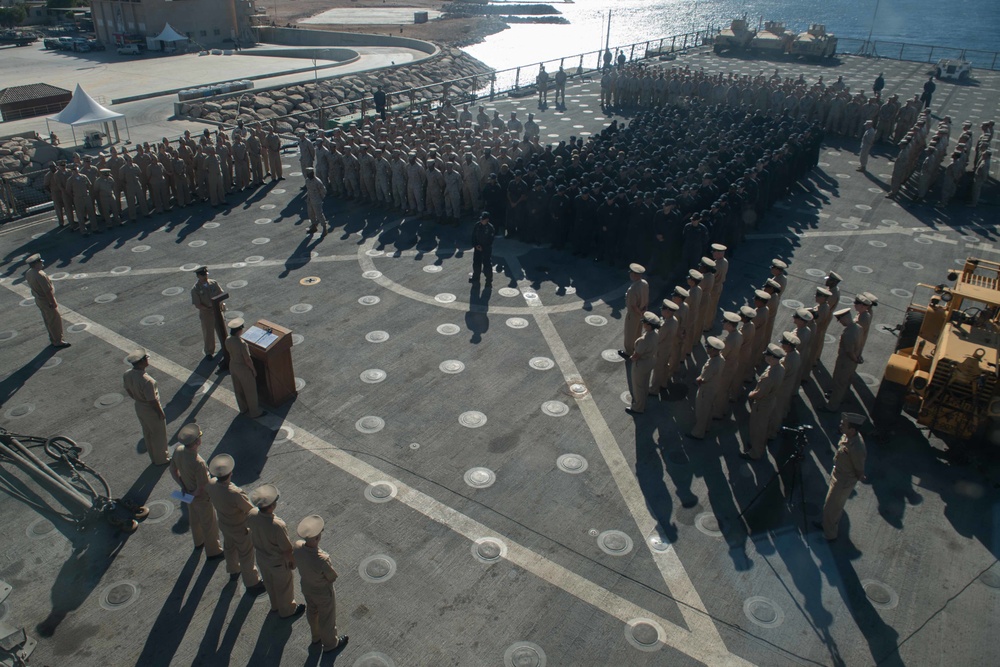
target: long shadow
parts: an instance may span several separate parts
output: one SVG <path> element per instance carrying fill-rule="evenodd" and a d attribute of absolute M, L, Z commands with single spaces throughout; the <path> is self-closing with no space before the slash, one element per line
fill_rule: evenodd
<path fill-rule="evenodd" d="M 242 629 L 252 609 L 257 598 L 251 595 L 244 594 L 241 598 L 221 640 L 218 647 L 214 652 L 214 660 L 205 664 L 220 665 L 229 665 L 232 652 L 238 639 L 242 633 Z M 228 610 L 229 602 L 225 602 L 224 610 Z M 225 619 L 224 613 L 222 619 L 223 623 Z"/>
<path fill-rule="evenodd" d="M 891 667 L 902 667 L 904 663 L 899 656 L 898 647 L 899 636 L 896 630 L 884 622 L 881 616 L 869 600 L 852 562 L 862 555 L 850 542 L 843 523 L 840 538 L 830 545 L 830 549 L 819 548 L 815 552 L 820 561 L 821 568 L 831 586 L 835 587 L 840 595 L 855 624 L 866 640 L 872 660 L 872 664 Z M 850 522 L 845 514 L 845 524 Z"/>
<path fill-rule="evenodd" d="M 470 310 L 465 313 L 465 320 L 466 328 L 471 332 L 470 343 L 475 344 L 482 342 L 483 335 L 490 329 L 490 319 L 488 313 L 488 304 L 491 294 L 491 290 L 485 287 L 480 294 L 479 286 L 473 285 L 470 289 Z"/>
<path fill-rule="evenodd" d="M 217 647 L 228 612 L 230 606 L 238 588 L 238 579 L 231 579 L 223 588 L 209 621 L 195 657 L 193 665 L 209 665 L 228 664 L 228 654 L 224 661 L 220 661 L 217 651 Z M 241 627 L 242 621 L 237 628 Z"/>
<path fill-rule="evenodd" d="M 650 512 L 657 521 L 659 534 L 666 544 L 675 544 L 679 535 L 677 527 L 673 520 L 673 504 L 672 497 L 664 478 L 665 466 L 653 436 L 656 426 L 652 420 L 640 416 L 636 418 L 635 437 L 636 478 Z M 688 480 L 688 494 L 690 495 L 690 480 Z"/>
<path fill-rule="evenodd" d="M 264 424 L 236 414 L 224 433 L 217 439 L 215 447 L 209 452 L 205 452 L 201 455 L 207 460 L 220 453 L 232 454 L 237 463 L 233 475 L 233 482 L 239 485 L 247 484 L 258 479 L 267 461 L 268 453 L 278 433 Z M 278 408 L 268 407 L 269 414 L 265 419 L 270 420 L 274 414 L 279 422 L 284 419 L 294 402 L 290 401 Z"/>
<path fill-rule="evenodd" d="M 142 651 L 136 661 L 136 667 L 168 667 L 172 663 L 177 650 L 181 645 L 195 611 L 211 579 L 219 565 L 220 560 L 206 561 L 196 579 L 191 583 L 200 560 L 201 550 L 193 550 L 187 559 L 171 591 L 168 595 L 151 627 L 148 637 Z"/>
<path fill-rule="evenodd" d="M 0 408 L 13 397 L 36 372 L 51 358 L 56 354 L 57 349 L 47 345 L 42 349 L 31 359 L 24 364 L 18 369 L 12 372 L 0 382 Z"/>
<path fill-rule="evenodd" d="M 839 667 L 847 665 L 831 632 L 834 616 L 823 604 L 822 593 L 823 586 L 821 572 L 814 558 L 813 550 L 805 535 L 795 530 L 785 530 L 770 536 L 775 554 L 781 558 L 789 574 L 796 589 L 804 600 L 804 608 L 800 606 L 800 610 L 808 620 L 814 632 L 829 652 L 831 664 Z"/>
<path fill-rule="evenodd" d="M 319 232 L 315 234 L 307 235 L 302 238 L 294 251 L 286 258 L 283 271 L 278 276 L 279 279 L 287 278 L 293 271 L 301 269 L 310 263 L 312 250 L 320 244 L 321 240 L 321 236 Z"/>
<path fill-rule="evenodd" d="M 262 625 L 253 653 L 247 663 L 247 667 L 273 667 L 281 664 L 281 660 L 284 649 L 291 635 L 294 621 L 296 617 L 282 619 L 275 613 L 269 614 Z"/>

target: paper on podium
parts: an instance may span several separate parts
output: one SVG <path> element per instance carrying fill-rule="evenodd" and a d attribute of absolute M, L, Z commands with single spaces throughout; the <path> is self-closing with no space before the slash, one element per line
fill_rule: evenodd
<path fill-rule="evenodd" d="M 267 331 L 256 326 L 250 326 L 243 334 L 241 338 L 249 343 L 255 344 L 261 347 L 267 348 L 277 340 L 278 336 L 275 334 Z"/>
<path fill-rule="evenodd" d="M 171 497 L 177 499 L 186 504 L 192 503 L 194 499 L 194 495 L 184 493 L 180 490 L 176 490 L 171 493 Z"/>

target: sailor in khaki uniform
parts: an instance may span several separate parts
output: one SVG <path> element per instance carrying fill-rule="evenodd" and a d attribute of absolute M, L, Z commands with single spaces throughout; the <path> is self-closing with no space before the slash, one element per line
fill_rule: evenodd
<path fill-rule="evenodd" d="M 127 361 L 132 365 L 132 369 L 126 372 L 123 377 L 124 388 L 129 397 L 134 401 L 136 413 L 142 429 L 145 446 L 153 465 L 161 466 L 169 463 L 165 415 L 161 405 L 156 382 L 146 371 L 149 365 L 148 355 L 144 349 L 140 348 L 131 352 L 127 357 Z"/>
<path fill-rule="evenodd" d="M 316 514 L 303 518 L 297 528 L 297 534 L 301 539 L 295 542 L 294 555 L 306 604 L 306 617 L 310 627 L 312 643 L 321 643 L 323 652 L 341 649 L 347 645 L 349 637 L 345 635 L 338 635 L 336 612 L 336 595 L 333 585 L 338 575 L 327 552 L 318 547 L 325 525 L 324 519 Z"/>
<path fill-rule="evenodd" d="M 808 373 L 818 363 L 824 346 L 826 333 L 832 318 L 832 311 L 829 303 L 833 293 L 826 287 L 817 287 L 815 291 L 814 321 L 816 326 L 809 355 L 809 362 L 803 372 Z"/>
<path fill-rule="evenodd" d="M 230 356 L 230 364 L 229 368 L 240 413 L 254 420 L 267 413 L 259 408 L 256 381 L 256 371 L 246 342 L 241 338 L 245 324 L 243 318 L 234 318 L 228 322 L 230 333 L 225 342 L 225 347 Z"/>
<path fill-rule="evenodd" d="M 841 437 L 838 444 L 822 514 L 822 523 L 814 524 L 823 529 L 824 537 L 828 540 L 835 540 L 838 535 L 840 522 L 846 502 L 858 481 L 867 482 L 867 477 L 865 473 L 866 448 L 858 429 L 866 422 L 864 416 L 852 413 L 843 413 L 840 425 Z"/>
<path fill-rule="evenodd" d="M 772 411 L 768 426 L 768 439 L 774 439 L 777 435 L 781 424 L 789 412 L 792 401 L 797 394 L 800 386 L 799 377 L 802 361 L 800 352 L 801 340 L 795 332 L 786 331 L 782 333 L 780 345 L 785 354 L 781 362 L 783 370 L 783 379 L 778 391 L 774 407 Z"/>
<path fill-rule="evenodd" d="M 700 285 L 704 278 L 704 274 L 695 269 L 689 269 L 687 276 L 687 287 L 689 295 L 686 301 L 689 307 L 684 348 L 684 358 L 692 354 L 694 348 L 700 341 L 702 332 L 701 327 L 703 315 L 702 304 L 703 291 Z"/>
<path fill-rule="evenodd" d="M 710 331 L 714 326 L 719 304 L 727 275 L 728 275 L 729 263 L 725 256 L 727 248 L 725 245 L 716 243 L 711 245 L 711 257 L 715 264 L 714 278 L 708 304 L 711 315 L 706 316 L 706 330 Z"/>
<path fill-rule="evenodd" d="M 834 317 L 844 328 L 840 340 L 838 354 L 834 369 L 826 410 L 833 412 L 838 410 L 842 401 L 848 393 L 857 368 L 861 360 L 863 331 L 860 325 L 851 319 L 851 308 L 842 308 L 834 313 Z"/>
<path fill-rule="evenodd" d="M 770 343 L 764 355 L 766 368 L 758 380 L 756 387 L 750 393 L 748 397 L 752 403 L 749 425 L 749 438 L 750 444 L 749 451 L 739 453 L 742 458 L 754 460 L 759 460 L 765 456 L 768 437 L 768 428 L 772 412 L 775 407 L 779 391 L 783 378 L 784 370 L 780 363 L 786 354 L 778 344 Z"/>
<path fill-rule="evenodd" d="M 631 414 L 642 414 L 645 410 L 647 398 L 650 391 L 650 377 L 655 365 L 657 349 L 657 340 L 656 331 L 661 323 L 660 317 L 651 312 L 645 312 L 642 317 L 642 333 L 635 342 L 633 353 L 630 358 L 632 362 L 631 373 L 631 387 L 632 401 L 631 406 L 626 410 Z"/>
<path fill-rule="evenodd" d="M 723 381 L 723 370 L 725 366 L 725 360 L 722 356 L 722 351 L 725 347 L 725 343 L 717 337 L 709 336 L 706 340 L 706 350 L 708 357 L 699 375 L 695 381 L 698 388 L 695 400 L 695 423 L 688 437 L 699 440 L 704 439 L 711 421 L 716 399 L 716 393 L 722 391 L 725 385 Z"/>
<path fill-rule="evenodd" d="M 741 322 L 741 316 L 737 313 L 726 311 L 723 315 L 723 333 L 719 336 L 723 341 L 725 346 L 722 352 L 725 363 L 720 381 L 720 387 L 716 392 L 713 414 L 713 419 L 723 419 L 729 415 L 729 395 L 731 384 L 730 378 L 737 374 L 740 361 L 740 353 L 743 342 L 743 335 L 739 327 Z"/>
<path fill-rule="evenodd" d="M 50 339 L 50 344 L 57 348 L 64 348 L 72 345 L 63 339 L 63 325 L 54 294 L 54 289 L 51 281 L 43 269 L 44 263 L 40 255 L 36 253 L 26 258 L 26 262 L 29 267 L 25 274 L 25 280 L 30 289 L 36 305 L 40 311 Z"/>
<path fill-rule="evenodd" d="M 656 359 L 649 390 L 651 394 L 657 394 L 668 386 L 673 370 L 671 365 L 675 359 L 676 341 L 679 321 L 674 317 L 679 310 L 679 306 L 674 300 L 664 299 L 661 308 L 661 324 L 657 332 L 657 338 Z"/>
<path fill-rule="evenodd" d="M 745 378 L 748 382 L 753 380 L 757 363 L 767 346 L 769 333 L 767 329 L 770 312 L 768 305 L 772 297 L 768 292 L 758 289 L 755 293 L 753 307 L 757 310 L 753 319 L 754 329 L 754 344 L 751 357 L 747 366 L 742 366 Z"/>
<path fill-rule="evenodd" d="M 813 322 L 813 315 L 810 310 L 803 307 L 796 310 L 793 316 L 793 323 L 796 328 L 792 331 L 800 342 L 796 344 L 797 355 L 804 356 L 812 346 L 812 340 L 813 332 L 809 324 Z M 805 381 L 809 374 L 809 367 L 805 364 L 803 358 L 803 363 L 797 365 L 795 382 L 797 387 Z M 784 364 L 787 376 L 788 364 Z"/>
<path fill-rule="evenodd" d="M 216 349 L 214 312 L 213 297 L 223 293 L 221 286 L 214 280 L 209 278 L 209 272 L 207 267 L 203 266 L 196 270 L 197 282 L 191 291 L 192 304 L 198 309 L 199 313 L 205 355 L 206 359 L 210 359 L 214 356 Z M 222 310 L 226 308 L 223 303 Z"/>
<path fill-rule="evenodd" d="M 866 292 L 856 295 L 854 302 L 854 307 L 857 313 L 855 320 L 862 329 L 862 343 L 861 341 L 862 353 L 866 344 L 873 316 L 873 309 L 877 306 L 878 302 L 877 296 L 870 292 Z M 860 361 L 863 363 L 863 354 Z"/>
<path fill-rule="evenodd" d="M 231 478 L 235 465 L 233 457 L 227 454 L 218 454 L 209 461 L 209 470 L 214 477 L 204 488 L 217 512 L 218 522 L 223 536 L 226 570 L 233 579 L 241 575 L 244 584 L 250 594 L 258 594 L 264 591 L 262 581 L 256 566 L 254 546 L 246 522 L 248 514 L 253 508 L 246 493 L 238 486 L 232 483 Z"/>
<path fill-rule="evenodd" d="M 742 388 L 749 376 L 753 378 L 753 355 L 756 333 L 755 320 L 758 311 L 753 306 L 745 305 L 739 309 L 741 320 L 740 331 L 742 335 L 742 340 L 739 352 L 739 361 L 734 374 L 729 380 L 730 384 L 728 396 L 730 402 L 734 402 L 739 398 Z"/>
<path fill-rule="evenodd" d="M 715 280 L 716 264 L 714 260 L 708 257 L 702 257 L 697 270 L 702 273 L 703 277 L 700 286 L 702 293 L 700 306 L 701 316 L 701 327 L 700 332 L 708 332 L 715 318 L 714 305 L 712 301 Z"/>
<path fill-rule="evenodd" d="M 294 598 L 294 584 L 292 572 L 296 566 L 293 550 L 293 546 L 288 537 L 285 522 L 273 514 L 280 494 L 277 488 L 270 484 L 265 484 L 253 490 L 249 498 L 254 507 L 248 514 L 246 521 L 253 543 L 261 577 L 270 599 L 272 611 L 276 611 L 280 617 L 285 618 L 301 614 L 305 611 L 305 605 L 299 605 Z"/>
<path fill-rule="evenodd" d="M 690 324 L 689 311 L 687 300 L 689 293 L 686 289 L 680 286 L 675 286 L 671 294 L 670 299 L 679 306 L 674 318 L 678 321 L 678 326 L 673 353 L 674 355 L 670 364 L 672 373 L 675 374 L 685 369 L 684 365 L 685 361 L 684 350 L 685 340 L 687 335 L 687 328 Z"/>
<path fill-rule="evenodd" d="M 185 494 L 193 495 L 193 499 L 189 506 L 189 515 L 191 531 L 196 550 L 205 547 L 207 557 L 211 559 L 222 557 L 223 551 L 219 538 L 219 533 L 215 511 L 205 490 L 210 480 L 207 465 L 198 452 L 201 442 L 202 431 L 196 423 L 190 423 L 181 428 L 178 434 L 179 445 L 175 448 L 173 456 L 170 461 L 170 473 Z"/>
<path fill-rule="evenodd" d="M 649 294 L 649 287 L 647 282 L 643 277 L 646 270 L 642 265 L 635 263 L 629 265 L 629 275 L 632 282 L 626 293 L 626 311 L 624 321 L 623 349 L 618 350 L 618 354 L 627 360 L 632 356 L 636 340 L 642 334 L 642 320 L 643 314 L 648 306 Z"/>
<path fill-rule="evenodd" d="M 770 295 L 767 305 L 768 317 L 767 315 L 766 332 L 762 341 L 764 347 L 772 341 L 774 334 L 774 329 L 778 314 L 778 309 L 780 305 L 780 295 L 782 291 L 780 283 L 773 278 L 769 278 L 762 289 L 766 293 Z M 764 348 L 759 350 L 759 354 L 763 354 Z"/>

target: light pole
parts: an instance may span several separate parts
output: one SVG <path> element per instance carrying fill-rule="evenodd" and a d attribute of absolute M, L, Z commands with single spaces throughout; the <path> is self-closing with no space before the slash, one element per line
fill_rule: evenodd
<path fill-rule="evenodd" d="M 868 37 L 866 41 L 865 47 L 867 52 L 870 46 L 875 22 L 880 4 L 880 0 L 876 0 L 876 4 L 875 9 L 872 20 Z"/>

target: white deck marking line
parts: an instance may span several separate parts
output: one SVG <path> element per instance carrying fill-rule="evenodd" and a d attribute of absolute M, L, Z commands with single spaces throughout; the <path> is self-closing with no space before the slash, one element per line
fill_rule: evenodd
<path fill-rule="evenodd" d="M 655 535 L 662 535 L 658 522 L 649 511 L 644 495 L 630 466 L 593 397 L 589 394 L 574 398 L 627 507 L 671 595 L 681 602 L 678 607 L 692 634 L 710 643 L 725 647 L 720 634 L 672 545 L 663 551 L 654 550 L 648 539 Z M 584 382 L 568 350 L 547 313 L 537 311 L 533 316 L 567 382 Z M 524 273 L 517 257 L 506 257 L 512 275 L 521 277 Z M 528 280 L 518 280 L 522 292 L 531 289 Z M 733 661 L 743 659 L 730 654 Z"/>
<path fill-rule="evenodd" d="M 641 489 L 630 466 L 592 396 L 588 395 L 575 399 L 610 472 L 665 583 L 672 596 L 681 602 L 678 606 L 692 633 L 698 635 L 707 641 L 724 646 L 720 634 L 672 545 L 663 551 L 654 550 L 648 539 L 661 534 L 659 523 L 650 513 Z M 584 382 L 547 313 L 536 313 L 534 317 L 553 354 L 554 359 L 568 382 Z M 750 664 L 735 656 L 731 657 L 743 664 Z"/>
<path fill-rule="evenodd" d="M 398 489 L 397 498 L 400 502 L 472 541 L 484 537 L 493 537 L 504 542 L 508 548 L 505 559 L 541 579 L 624 623 L 638 617 L 646 617 L 655 621 L 665 630 L 666 637 L 664 644 L 708 665 L 750 665 L 745 660 L 729 653 L 720 639 L 700 637 L 565 568 L 420 491 L 347 453 L 292 422 L 286 420 L 274 427 L 286 426 L 296 432 L 291 441 L 301 448 L 331 463 L 343 471 L 368 484 L 380 481 L 391 481 Z M 71 324 L 84 323 L 88 325 L 87 332 L 126 353 L 141 345 L 68 308 L 60 307 L 63 318 Z M 194 374 L 190 370 L 164 357 L 151 350 L 150 364 L 183 384 Z M 233 392 L 224 386 L 220 378 L 204 380 L 216 385 L 210 396 L 236 412 L 238 408 Z M 2 286 L 25 299 L 31 292 L 23 283 L 11 284 L 5 281 Z"/>

